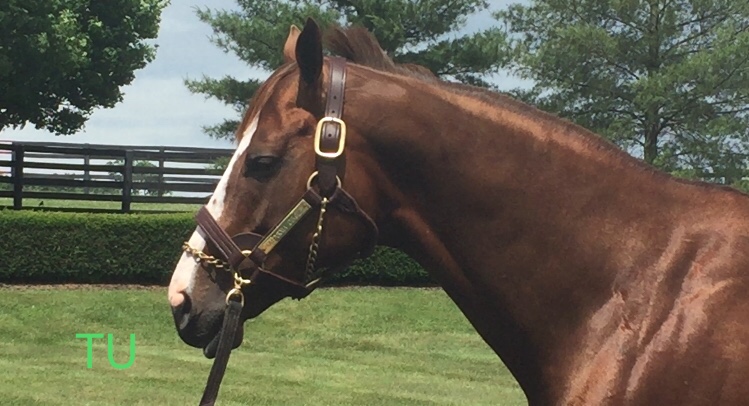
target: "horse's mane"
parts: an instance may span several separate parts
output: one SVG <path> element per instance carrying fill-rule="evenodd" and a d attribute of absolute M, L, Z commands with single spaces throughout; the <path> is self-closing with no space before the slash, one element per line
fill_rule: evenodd
<path fill-rule="evenodd" d="M 326 47 L 329 51 L 354 63 L 381 71 L 415 78 L 455 93 L 468 96 L 483 102 L 512 112 L 539 123 L 562 128 L 568 134 L 579 137 L 589 146 L 605 153 L 612 158 L 663 179 L 667 178 L 682 183 L 727 190 L 745 195 L 733 187 L 675 177 L 660 171 L 625 152 L 610 141 L 570 121 L 539 109 L 502 93 L 477 86 L 442 80 L 427 68 L 416 64 L 397 64 L 381 47 L 375 36 L 363 27 L 352 26 L 347 28 L 335 27 L 327 29 L 324 38 Z"/>
<path fill-rule="evenodd" d="M 352 62 L 381 71 L 414 77 L 429 82 L 440 82 L 439 78 L 427 68 L 416 64 L 396 64 L 381 47 L 375 37 L 366 28 L 353 26 L 348 28 L 332 27 L 326 31 L 324 39 L 326 48 L 335 54 Z"/>
<path fill-rule="evenodd" d="M 603 144 L 616 151 L 622 152 L 618 147 L 577 125 L 501 93 L 480 87 L 461 83 L 442 80 L 427 68 L 416 64 L 397 64 L 381 48 L 376 38 L 366 28 L 355 26 L 345 28 L 335 27 L 329 29 L 325 35 L 326 48 L 337 56 L 343 57 L 350 61 L 377 70 L 417 78 L 455 93 L 469 96 L 485 103 L 507 109 L 522 116 L 535 121 L 564 126 L 568 129 L 576 130 L 587 139 L 595 140 L 597 144 Z"/>

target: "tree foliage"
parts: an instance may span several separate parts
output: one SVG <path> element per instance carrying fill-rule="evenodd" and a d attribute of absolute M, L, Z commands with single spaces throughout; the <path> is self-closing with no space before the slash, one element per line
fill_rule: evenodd
<path fill-rule="evenodd" d="M 502 36 L 498 29 L 491 29 L 467 35 L 458 35 L 457 31 L 465 28 L 467 16 L 488 8 L 489 2 L 482 0 L 333 0 L 324 2 L 317 0 L 284 1 L 272 0 L 238 0 L 238 11 L 199 10 L 197 14 L 202 21 L 211 25 L 215 35 L 212 40 L 221 49 L 235 54 L 250 67 L 271 71 L 282 64 L 282 49 L 292 24 L 302 27 L 307 17 L 313 17 L 324 28 L 334 24 L 363 26 L 373 33 L 387 53 L 398 63 L 413 63 L 425 66 L 439 76 L 482 86 L 489 86 L 485 76 L 495 72 L 504 60 L 500 47 Z M 260 79 L 226 77 L 220 78 L 204 77 L 199 80 L 189 80 L 185 83 L 191 91 L 215 98 L 233 107 L 239 116 L 246 110 L 248 101 L 259 86 Z M 219 124 L 206 128 L 208 134 L 217 138 L 231 138 L 238 124 L 237 117 L 232 117 Z"/>
<path fill-rule="evenodd" d="M 529 5 L 514 5 L 494 15 L 507 29 L 512 56 L 511 69 L 517 76 L 535 81 L 533 89 L 513 91 L 516 95 L 552 113 L 559 114 L 607 137 L 647 162 L 680 175 L 734 183 L 746 174 L 749 148 L 749 2 L 732 0 L 531 0 Z"/>
<path fill-rule="evenodd" d="M 156 48 L 145 41 L 156 37 L 162 9 L 168 4 L 168 0 L 5 0 L 0 3 L 0 129 L 22 127 L 29 123 L 57 134 L 71 134 L 82 128 L 95 107 L 112 107 L 122 100 L 121 87 L 130 83 L 134 78 L 134 72 L 153 60 Z"/>

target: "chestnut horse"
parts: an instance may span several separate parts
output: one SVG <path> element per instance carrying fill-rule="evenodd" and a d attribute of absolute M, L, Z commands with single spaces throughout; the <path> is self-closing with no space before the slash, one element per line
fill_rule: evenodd
<path fill-rule="evenodd" d="M 581 127 L 487 90 L 437 80 L 420 68 L 394 65 L 371 36 L 361 30 L 335 30 L 326 38 L 337 57 L 323 55 L 323 35 L 315 22 L 309 19 L 302 30 L 292 27 L 283 51 L 286 62 L 259 88 L 237 132 L 238 146 L 211 200 L 198 216 L 198 226 L 175 270 L 168 293 L 180 338 L 212 357 L 227 303 L 242 301 L 239 332 L 232 346 L 242 343 L 241 324 L 285 297 L 305 297 L 320 277 L 369 252 L 373 243 L 396 247 L 417 260 L 440 285 L 512 373 L 532 405 L 749 405 L 749 196 L 729 188 L 678 179 L 650 167 Z"/>

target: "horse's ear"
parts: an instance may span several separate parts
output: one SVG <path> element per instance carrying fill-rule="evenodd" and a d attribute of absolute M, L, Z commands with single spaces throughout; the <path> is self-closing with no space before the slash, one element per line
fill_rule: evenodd
<path fill-rule="evenodd" d="M 323 60 L 322 41 L 322 37 L 320 29 L 316 22 L 312 18 L 308 18 L 304 27 L 297 39 L 295 53 L 297 63 L 299 66 L 302 81 L 311 86 L 317 86 L 321 76 Z"/>
<path fill-rule="evenodd" d="M 291 25 L 288 36 L 286 40 L 283 52 L 285 62 L 291 62 L 296 60 L 296 49 L 297 41 L 301 31 L 296 25 Z"/>

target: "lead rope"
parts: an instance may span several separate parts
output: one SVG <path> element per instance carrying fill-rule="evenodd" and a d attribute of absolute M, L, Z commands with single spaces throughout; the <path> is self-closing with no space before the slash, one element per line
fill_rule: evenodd
<path fill-rule="evenodd" d="M 215 358 L 199 406 L 214 406 L 217 399 L 220 386 L 226 370 L 239 323 L 241 312 L 244 306 L 244 296 L 241 290 L 243 286 L 251 284 L 251 280 L 244 279 L 235 272 L 234 277 L 234 288 L 227 293 L 226 301 L 227 305 Z M 323 198 L 321 202 L 321 206 L 317 224 L 310 246 L 307 260 L 306 273 L 309 280 L 313 274 L 319 247 L 319 243 L 323 228 L 324 217 L 329 199 Z M 209 262 L 213 260 L 213 265 L 224 265 L 220 261 L 208 256 L 197 250 L 192 249 L 186 242 L 184 249 L 202 260 Z M 231 298 L 238 297 L 239 301 Z"/>
<path fill-rule="evenodd" d="M 241 302 L 230 299 L 229 295 L 227 298 L 227 306 L 215 359 L 211 369 L 203 395 L 200 402 L 200 406 L 214 406 L 218 396 L 218 392 L 228 363 L 240 318 L 240 316 L 243 306 L 243 297 Z"/>
<path fill-rule="evenodd" d="M 225 313 L 215 357 L 199 406 L 214 406 L 222 380 L 226 370 L 239 323 L 241 312 L 244 306 L 244 295 L 241 290 L 243 286 L 251 284 L 251 280 L 244 279 L 235 272 L 234 275 L 234 288 L 229 291 L 226 297 L 226 302 L 227 306 Z"/>

